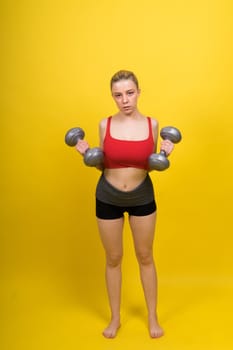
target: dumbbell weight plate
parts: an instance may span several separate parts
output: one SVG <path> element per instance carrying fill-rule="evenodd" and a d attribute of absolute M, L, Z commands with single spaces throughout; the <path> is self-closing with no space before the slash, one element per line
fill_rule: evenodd
<path fill-rule="evenodd" d="M 95 147 L 87 150 L 84 155 L 84 161 L 85 165 L 90 166 L 96 166 L 102 164 L 103 160 L 103 152 L 101 148 L 99 147 Z"/>
<path fill-rule="evenodd" d="M 176 143 L 180 142 L 182 137 L 180 132 L 177 128 L 168 126 L 161 129 L 160 135 L 164 140 L 167 139 L 174 143 Z"/>
<path fill-rule="evenodd" d="M 163 153 L 155 153 L 151 154 L 148 160 L 149 164 L 149 169 L 152 170 L 162 171 L 166 169 L 170 166 L 170 162 L 169 161 Z"/>
<path fill-rule="evenodd" d="M 75 127 L 68 130 L 65 136 L 65 142 L 67 145 L 72 147 L 76 145 L 79 139 L 84 139 L 85 135 L 84 131 L 80 128 L 79 127 Z"/>

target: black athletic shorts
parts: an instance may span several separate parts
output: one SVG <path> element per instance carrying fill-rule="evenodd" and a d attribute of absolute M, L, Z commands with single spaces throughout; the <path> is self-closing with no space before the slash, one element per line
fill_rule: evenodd
<path fill-rule="evenodd" d="M 137 216 L 144 216 L 149 215 L 156 211 L 156 204 L 155 200 L 147 204 L 135 206 L 131 206 L 123 207 L 105 203 L 101 201 L 96 198 L 96 216 L 101 219 L 115 219 L 120 218 L 124 216 L 124 212 L 126 212 L 130 215 Z"/>

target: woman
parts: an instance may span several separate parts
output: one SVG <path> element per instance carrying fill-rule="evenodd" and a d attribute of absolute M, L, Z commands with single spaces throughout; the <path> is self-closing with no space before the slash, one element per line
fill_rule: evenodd
<path fill-rule="evenodd" d="M 156 205 L 152 183 L 148 174 L 148 157 L 156 150 L 158 134 L 158 122 L 154 119 L 141 115 L 137 105 L 140 92 L 138 81 L 134 73 L 122 70 L 116 73 L 111 80 L 111 90 L 112 96 L 118 108 L 118 112 L 114 115 L 101 121 L 99 126 L 100 136 L 100 145 L 104 153 L 104 163 L 101 176 L 96 189 L 96 216 L 101 239 L 106 255 L 106 282 L 111 312 L 111 321 L 102 334 L 108 338 L 114 338 L 120 326 L 121 276 L 121 265 L 123 252 L 122 245 L 122 235 L 124 220 L 124 211 L 129 213 L 129 222 L 133 237 L 135 250 L 140 270 L 140 274 L 148 312 L 149 333 L 152 338 L 163 336 L 163 330 L 158 323 L 157 314 L 157 278 L 153 255 L 153 245 L 156 217 Z M 165 139 L 161 144 L 161 148 L 169 155 L 173 149 L 173 143 Z M 89 146 L 85 140 L 79 140 L 76 148 L 82 155 Z"/>

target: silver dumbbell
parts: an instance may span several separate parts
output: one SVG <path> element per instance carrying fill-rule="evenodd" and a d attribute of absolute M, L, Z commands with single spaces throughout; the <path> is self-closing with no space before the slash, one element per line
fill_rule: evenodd
<path fill-rule="evenodd" d="M 84 154 L 84 161 L 85 165 L 92 167 L 94 167 L 102 164 L 103 162 L 103 153 L 102 149 L 98 147 L 93 147 L 95 148 L 88 148 Z M 65 142 L 67 145 L 72 147 L 76 145 L 80 139 L 84 139 L 85 135 L 85 133 L 81 128 L 77 127 L 68 130 L 65 136 Z"/>
<path fill-rule="evenodd" d="M 148 160 L 149 165 L 149 169 L 152 170 L 162 171 L 168 168 L 169 168 L 170 164 L 169 160 L 167 158 L 166 152 L 163 150 L 161 150 L 160 153 L 155 153 L 151 154 Z M 182 137 L 181 133 L 178 129 L 174 127 L 169 126 L 161 129 L 160 136 L 165 140 L 169 140 L 173 143 L 177 143 L 181 141 Z"/>

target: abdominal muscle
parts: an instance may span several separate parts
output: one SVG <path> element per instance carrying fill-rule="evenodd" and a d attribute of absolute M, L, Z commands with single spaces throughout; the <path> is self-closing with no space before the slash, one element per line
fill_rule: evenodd
<path fill-rule="evenodd" d="M 106 169 L 104 171 L 104 175 L 106 179 L 110 184 L 116 188 L 121 191 L 130 191 L 134 189 L 143 182 L 147 174 L 147 170 L 141 169 L 129 167 L 129 168 Z"/>

